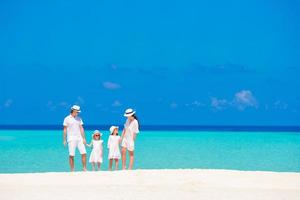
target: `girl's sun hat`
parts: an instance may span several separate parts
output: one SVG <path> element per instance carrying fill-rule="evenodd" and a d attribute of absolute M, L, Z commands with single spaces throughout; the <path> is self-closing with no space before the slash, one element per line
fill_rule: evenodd
<path fill-rule="evenodd" d="M 93 138 L 96 134 L 100 134 L 98 135 L 102 136 L 102 134 L 99 130 L 95 130 L 93 133 L 92 137 L 93 135 Z"/>
<path fill-rule="evenodd" d="M 111 126 L 110 129 L 109 129 L 111 134 L 112 134 L 114 130 L 120 128 L 117 126 Z"/>
<path fill-rule="evenodd" d="M 126 110 L 124 114 L 125 117 L 127 117 L 131 116 L 135 114 L 135 111 L 133 109 L 129 108 L 127 109 Z"/>

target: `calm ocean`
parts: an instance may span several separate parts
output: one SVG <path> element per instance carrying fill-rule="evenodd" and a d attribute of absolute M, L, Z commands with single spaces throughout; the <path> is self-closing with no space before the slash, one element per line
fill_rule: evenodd
<path fill-rule="evenodd" d="M 248 170 L 258 170 L 294 172 L 300 172 L 300 132 L 264 131 L 195 131 L 182 131 L 184 130 L 161 131 L 147 130 L 140 133 L 137 138 L 135 156 L 135 169 L 196 168 L 225 169 Z M 62 130 L 0 130 L 0 173 L 42 172 L 58 172 L 69 171 L 68 158 L 68 150 L 62 144 Z M 104 161 L 102 169 L 107 171 L 108 165 L 107 155 L 108 153 L 106 147 L 108 136 L 108 131 L 103 131 L 104 147 Z M 76 153 L 76 171 L 81 170 L 80 156 L 78 150 Z M 90 140 L 92 131 L 88 130 L 86 131 L 88 143 Z M 88 157 L 91 151 L 88 147 Z M 90 163 L 87 169 L 91 169 Z"/>

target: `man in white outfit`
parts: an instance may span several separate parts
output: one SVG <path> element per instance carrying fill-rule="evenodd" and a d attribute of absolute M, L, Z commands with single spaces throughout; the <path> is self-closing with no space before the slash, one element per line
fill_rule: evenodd
<path fill-rule="evenodd" d="M 76 105 L 72 106 L 71 109 L 70 115 L 69 115 L 64 119 L 63 126 L 64 126 L 63 131 L 63 143 L 65 147 L 68 142 L 69 156 L 69 162 L 71 171 L 74 171 L 74 161 L 75 151 L 77 147 L 82 157 L 83 172 L 84 171 L 86 171 L 86 148 L 85 150 L 86 141 L 84 132 L 83 123 L 81 119 L 78 115 L 81 111 L 80 112 L 80 107 Z"/>

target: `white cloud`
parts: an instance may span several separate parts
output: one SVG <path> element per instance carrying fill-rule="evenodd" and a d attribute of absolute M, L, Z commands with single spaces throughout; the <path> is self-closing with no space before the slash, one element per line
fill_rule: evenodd
<path fill-rule="evenodd" d="M 66 108 L 70 108 L 71 106 L 68 102 L 64 101 L 58 102 L 60 103 L 54 102 L 51 100 L 49 100 L 46 105 L 48 109 L 52 110 L 56 110 L 54 109 L 61 107 Z"/>
<path fill-rule="evenodd" d="M 119 100 L 115 100 L 112 104 L 113 107 L 118 107 L 122 106 L 121 102 Z"/>
<path fill-rule="evenodd" d="M 241 90 L 235 94 L 232 100 L 222 99 L 214 97 L 211 98 L 211 107 L 216 110 L 221 110 L 225 109 L 229 107 L 237 108 L 238 110 L 243 111 L 248 107 L 258 108 L 258 103 L 256 99 L 250 90 Z"/>
<path fill-rule="evenodd" d="M 103 87 L 106 89 L 111 90 L 115 90 L 120 88 L 121 86 L 117 83 L 112 82 L 108 81 L 107 82 L 103 82 Z"/>
<path fill-rule="evenodd" d="M 288 104 L 282 101 L 278 100 L 274 102 L 273 105 L 274 108 L 280 110 L 286 110 L 288 108 Z"/>
<path fill-rule="evenodd" d="M 191 103 L 186 103 L 185 106 L 193 110 L 199 108 L 199 107 L 203 107 L 206 106 L 205 103 L 201 102 L 197 100 L 196 100 Z"/>
<path fill-rule="evenodd" d="M 4 103 L 4 107 L 6 108 L 11 107 L 11 106 L 13 102 L 13 100 L 11 99 L 7 99 Z"/>
<path fill-rule="evenodd" d="M 197 107 L 205 106 L 205 104 L 201 102 L 196 100 L 197 101 L 192 102 L 191 105 Z"/>
<path fill-rule="evenodd" d="M 222 110 L 224 109 L 229 105 L 231 104 L 225 99 L 219 99 L 215 97 L 212 97 L 211 100 L 211 105 L 214 109 L 218 110 Z"/>
<path fill-rule="evenodd" d="M 250 90 L 243 90 L 236 93 L 233 101 L 233 105 L 235 105 L 239 110 L 243 110 L 248 107 L 253 107 L 257 108 L 258 106 L 258 104 L 256 98 L 255 98 Z"/>

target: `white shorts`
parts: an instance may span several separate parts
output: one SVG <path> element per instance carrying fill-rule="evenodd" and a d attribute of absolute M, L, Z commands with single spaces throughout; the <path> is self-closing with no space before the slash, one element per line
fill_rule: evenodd
<path fill-rule="evenodd" d="M 122 142 L 121 146 L 125 148 L 129 151 L 134 151 L 134 141 L 133 140 L 129 140 L 125 138 L 122 140 Z"/>
<path fill-rule="evenodd" d="M 82 154 L 86 154 L 86 150 L 85 145 L 84 145 L 82 140 L 72 140 L 68 142 L 69 155 L 71 156 L 75 156 L 75 152 L 76 148 L 77 147 L 81 155 Z"/>

